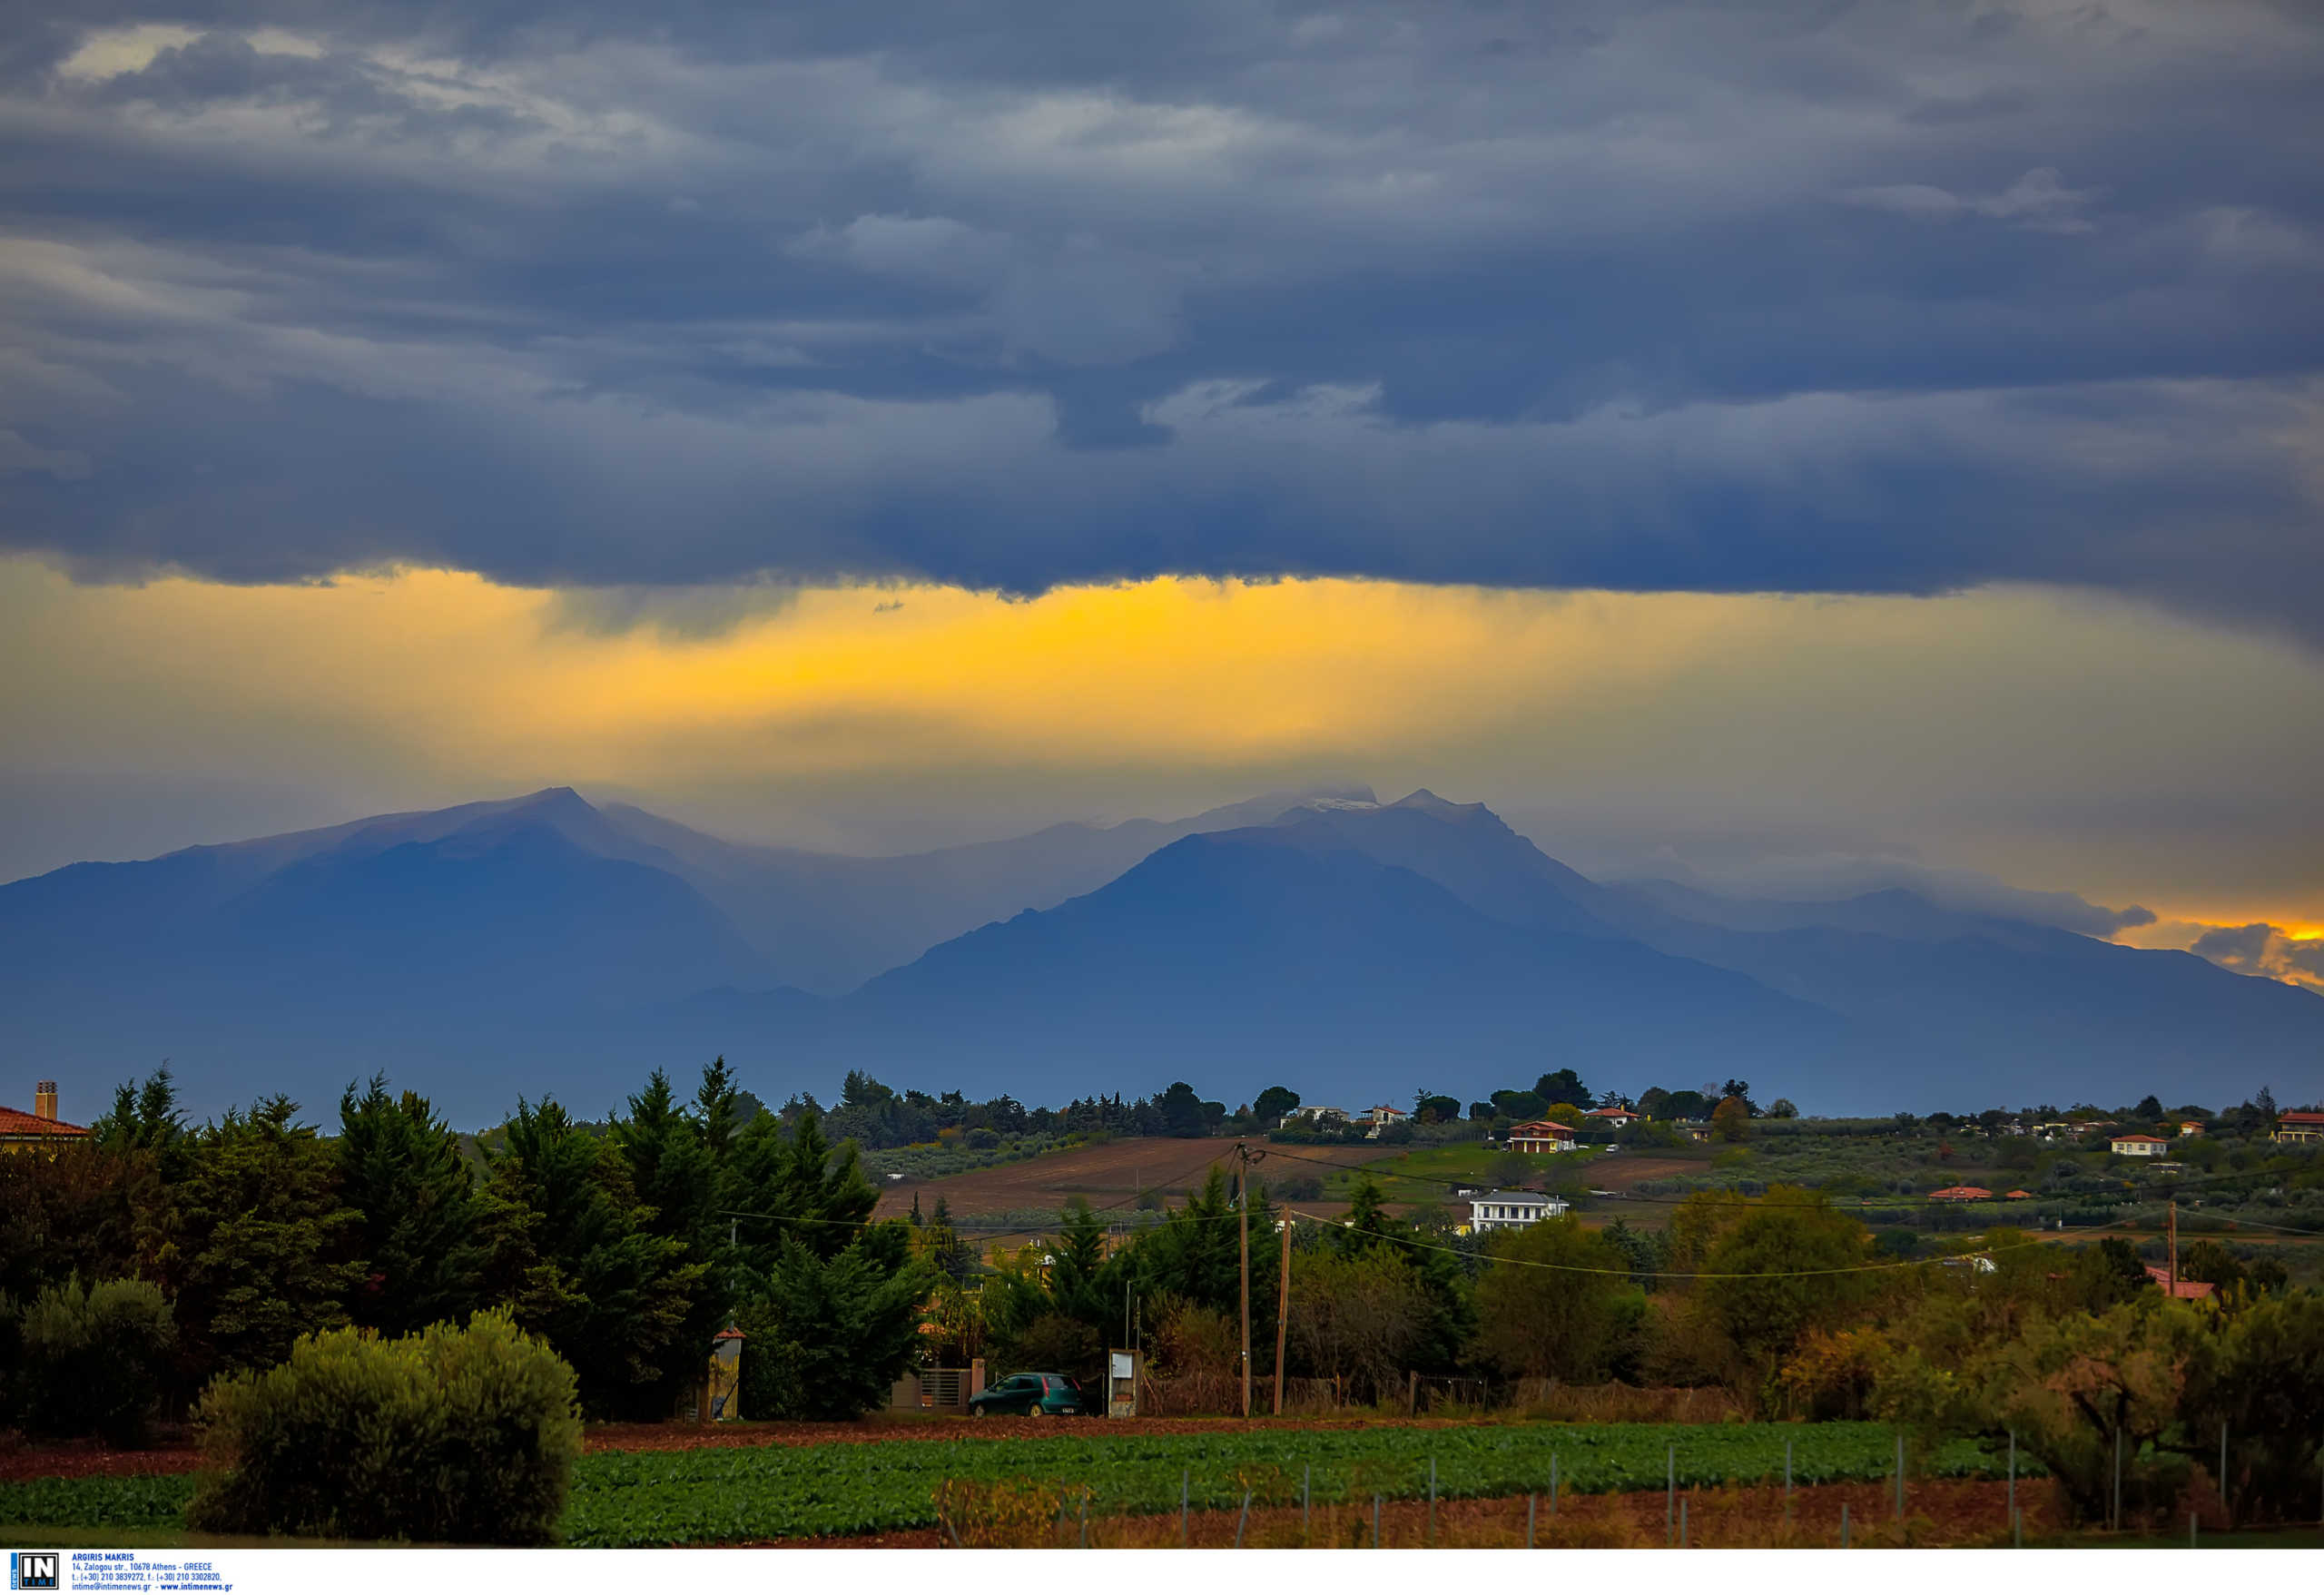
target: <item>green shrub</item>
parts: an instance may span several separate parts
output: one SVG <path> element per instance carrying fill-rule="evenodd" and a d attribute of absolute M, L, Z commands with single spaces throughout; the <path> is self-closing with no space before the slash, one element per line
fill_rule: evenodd
<path fill-rule="evenodd" d="M 369 1330 L 338 1329 L 302 1338 L 281 1366 L 219 1380 L 204 1396 L 198 1413 L 213 1469 L 202 1479 L 187 1513 L 187 1525 L 200 1531 L 481 1544 L 543 1544 L 556 1540 L 581 1437 L 575 1373 L 545 1342 L 518 1331 L 506 1312 L 478 1314 L 466 1328 L 440 1323 L 413 1336 L 383 1340 Z"/>
<path fill-rule="evenodd" d="M 24 1423 L 28 1432 L 46 1435 L 98 1435 L 115 1446 L 140 1444 L 155 1406 L 176 1337 L 170 1304 L 158 1285 L 123 1278 L 84 1287 L 76 1276 L 44 1289 L 19 1314 L 15 1327 L 16 1360 Z"/>

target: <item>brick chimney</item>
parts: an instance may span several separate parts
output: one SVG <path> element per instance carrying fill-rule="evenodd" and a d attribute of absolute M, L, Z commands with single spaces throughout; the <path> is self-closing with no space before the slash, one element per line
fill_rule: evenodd
<path fill-rule="evenodd" d="M 37 1081 L 35 1087 L 34 1117 L 38 1119 L 52 1122 L 58 1120 L 58 1097 L 56 1081 L 52 1080 Z"/>

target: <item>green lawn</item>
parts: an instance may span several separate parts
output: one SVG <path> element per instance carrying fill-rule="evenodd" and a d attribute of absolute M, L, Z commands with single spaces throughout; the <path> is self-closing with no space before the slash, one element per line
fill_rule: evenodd
<path fill-rule="evenodd" d="M 932 1525 L 934 1491 L 948 1479 L 1033 1478 L 1072 1494 L 1088 1488 L 1092 1515 L 1164 1512 L 1178 1506 L 1182 1480 L 1196 1508 L 1229 1508 L 1251 1490 L 1263 1501 L 1295 1501 L 1305 1476 L 1318 1501 L 1425 1495 L 1433 1463 L 1438 1492 L 1446 1498 L 1509 1496 L 1547 1490 L 1554 1458 L 1561 1489 L 1577 1493 L 1660 1489 L 1672 1456 L 1680 1487 L 1780 1478 L 1788 1440 L 1799 1483 L 1884 1479 L 1894 1468 L 1894 1432 L 1877 1424 L 1584 1425 L 1482 1423 L 1450 1428 L 1288 1429 L 1169 1435 L 1077 1424 L 1055 1438 L 711 1447 L 679 1452 L 590 1452 L 576 1467 L 565 1536 L 575 1546 L 649 1546 L 865 1533 Z M 0 1483 L 0 1522 L 25 1525 L 30 1534 L 63 1528 L 132 1533 L 180 1532 L 190 1475 Z M 1940 1476 L 1994 1476 L 1999 1464 L 1965 1442 L 1942 1449 L 1917 1470 Z"/>

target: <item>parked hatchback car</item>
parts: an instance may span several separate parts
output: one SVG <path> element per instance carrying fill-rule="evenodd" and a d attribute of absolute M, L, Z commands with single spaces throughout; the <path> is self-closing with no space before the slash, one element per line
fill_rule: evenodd
<path fill-rule="evenodd" d="M 1054 1373 L 1021 1373 L 1011 1374 L 970 1398 L 970 1414 L 976 1418 L 996 1415 L 1053 1416 L 1087 1414 L 1089 1409 L 1079 1386 L 1072 1380 Z"/>

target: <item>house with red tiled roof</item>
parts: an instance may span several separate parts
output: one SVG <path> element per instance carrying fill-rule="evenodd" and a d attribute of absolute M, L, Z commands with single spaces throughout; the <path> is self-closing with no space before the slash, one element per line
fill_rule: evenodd
<path fill-rule="evenodd" d="M 1994 1194 L 1986 1187 L 1963 1185 L 1941 1189 L 1930 1193 L 1928 1199 L 1934 1201 L 1964 1202 L 1989 1200 Z"/>
<path fill-rule="evenodd" d="M 2010 1200 L 2020 1200 L 2032 1199 L 2034 1194 L 2023 1189 L 2014 1189 L 2006 1193 L 2005 1199 Z"/>
<path fill-rule="evenodd" d="M 34 1110 L 29 1114 L 12 1108 L 0 1107 L 0 1151 L 55 1149 L 91 1134 L 86 1127 L 62 1121 L 58 1117 L 58 1094 L 54 1080 L 36 1082 Z"/>
<path fill-rule="evenodd" d="M 1640 1120 L 1642 1116 L 1626 1108 L 1608 1107 L 1590 1110 L 1580 1116 L 1590 1125 L 1618 1130 Z"/>
<path fill-rule="evenodd" d="M 1545 1119 L 1519 1124 L 1512 1127 L 1507 1137 L 1507 1149 L 1526 1154 L 1544 1154 L 1576 1150 L 1575 1132 L 1572 1127 Z"/>
<path fill-rule="evenodd" d="M 2160 1157 L 2168 1149 L 2169 1142 L 2162 1137 L 2139 1133 L 2113 1137 L 2110 1143 L 2111 1149 L 2115 1155 L 2130 1157 Z"/>
<path fill-rule="evenodd" d="M 2290 1110 L 2280 1113 L 2278 1126 L 2271 1138 L 2281 1144 L 2312 1143 L 2324 1139 L 2324 1112 L 2302 1110 Z"/>

